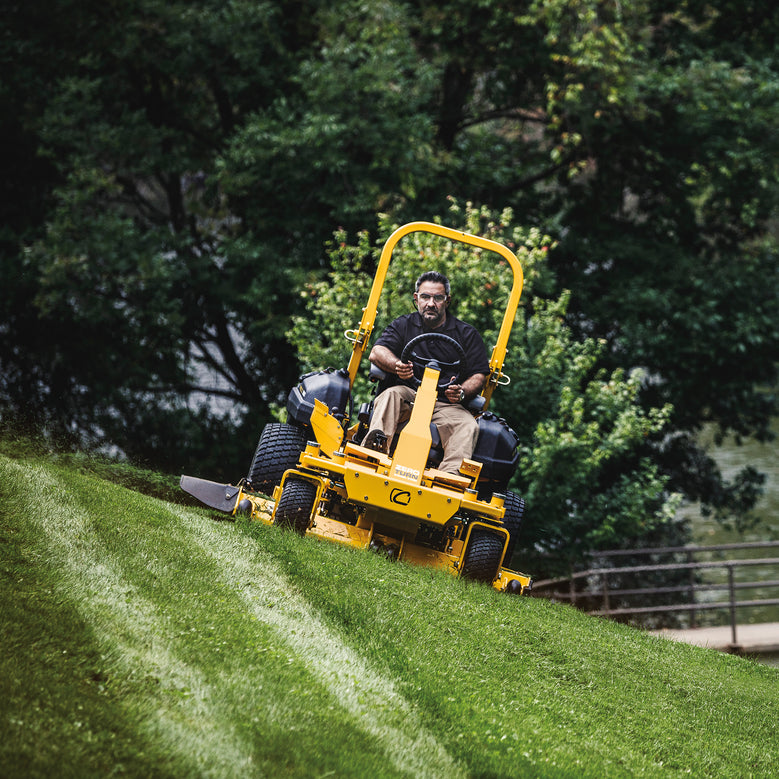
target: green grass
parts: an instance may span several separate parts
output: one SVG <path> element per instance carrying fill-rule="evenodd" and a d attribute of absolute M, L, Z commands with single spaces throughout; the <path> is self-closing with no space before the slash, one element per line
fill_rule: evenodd
<path fill-rule="evenodd" d="M 654 637 L 536 599 L 511 597 L 437 573 L 259 525 L 219 521 L 206 510 L 163 501 L 122 485 L 160 492 L 160 477 L 130 470 L 117 477 L 113 465 L 7 449 L 0 456 L 0 637 L 0 774 L 4 777 L 70 776 L 207 777 L 315 776 L 360 777 L 773 776 L 779 763 L 779 669 Z"/>

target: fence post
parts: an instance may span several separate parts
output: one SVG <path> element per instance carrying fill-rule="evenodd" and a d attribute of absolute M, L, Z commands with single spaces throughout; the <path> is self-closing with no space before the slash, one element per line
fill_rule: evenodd
<path fill-rule="evenodd" d="M 734 567 L 732 563 L 727 563 L 730 607 L 731 635 L 732 639 L 731 643 L 734 650 L 737 646 L 737 636 L 736 615 L 735 598 L 734 575 Z"/>
<path fill-rule="evenodd" d="M 604 572 L 602 575 L 603 586 L 602 603 L 602 610 L 606 611 L 606 616 L 608 616 L 610 609 L 609 591 L 608 584 L 608 573 Z"/>
<path fill-rule="evenodd" d="M 693 606 L 690 610 L 690 627 L 695 629 L 697 622 L 696 615 L 696 611 L 694 607 L 695 601 L 695 586 L 696 572 L 695 568 L 690 567 L 689 572 L 690 596 L 690 601 Z M 693 551 L 687 551 L 687 561 L 690 565 L 694 562 L 693 557 Z"/>

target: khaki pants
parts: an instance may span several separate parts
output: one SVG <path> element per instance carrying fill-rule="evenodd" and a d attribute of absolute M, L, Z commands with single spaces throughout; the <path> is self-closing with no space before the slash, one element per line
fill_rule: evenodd
<path fill-rule="evenodd" d="M 478 424 L 472 414 L 459 404 L 436 401 L 431 421 L 436 424 L 444 450 L 444 458 L 438 469 L 443 471 L 457 474 L 463 459 L 472 457 L 478 436 Z M 390 443 L 399 426 L 410 419 L 415 391 L 404 385 L 398 385 L 387 389 L 378 395 L 374 402 L 369 432 L 375 430 L 383 431 Z"/>

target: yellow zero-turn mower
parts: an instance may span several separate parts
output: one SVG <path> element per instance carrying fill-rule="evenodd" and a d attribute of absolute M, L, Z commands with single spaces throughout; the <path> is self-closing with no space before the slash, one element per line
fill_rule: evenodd
<path fill-rule="evenodd" d="M 524 511 L 524 500 L 507 488 L 518 461 L 516 434 L 504 420 L 485 410 L 496 387 L 510 381 L 502 372 L 507 343 L 522 290 L 523 276 L 519 261 L 511 251 L 499 243 L 431 223 L 413 222 L 396 229 L 384 246 L 359 327 L 344 334 L 353 347 L 347 368 L 306 373 L 288 395 L 288 423 L 269 423 L 263 431 L 247 476 L 234 486 L 182 475 L 181 488 L 209 507 L 231 514 L 244 513 L 253 519 L 355 547 L 370 548 L 392 558 L 442 568 L 460 576 L 490 584 L 498 590 L 520 594 L 530 589 L 531 577 L 508 568 Z M 352 420 L 351 389 L 373 330 L 378 303 L 394 248 L 404 236 L 420 230 L 498 254 L 513 271 L 513 283 L 498 337 L 490 358 L 490 371 L 482 393 L 468 405 L 478 420 L 479 436 L 472 458 L 462 461 L 459 475 L 436 470 L 435 463 L 440 461 L 440 442 L 431 419 L 438 390 L 439 366 L 432 360 L 424 368 L 409 421 L 386 453 L 361 444 L 367 430 L 372 403 L 365 403 Z"/>

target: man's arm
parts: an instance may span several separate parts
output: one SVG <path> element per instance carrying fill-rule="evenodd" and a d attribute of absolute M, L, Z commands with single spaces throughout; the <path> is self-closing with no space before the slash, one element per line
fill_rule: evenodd
<path fill-rule="evenodd" d="M 379 344 L 375 344 L 372 349 L 369 356 L 369 360 L 378 367 L 390 375 L 396 375 L 402 379 L 410 379 L 413 375 L 413 366 L 410 362 L 404 363 L 388 348 Z"/>

